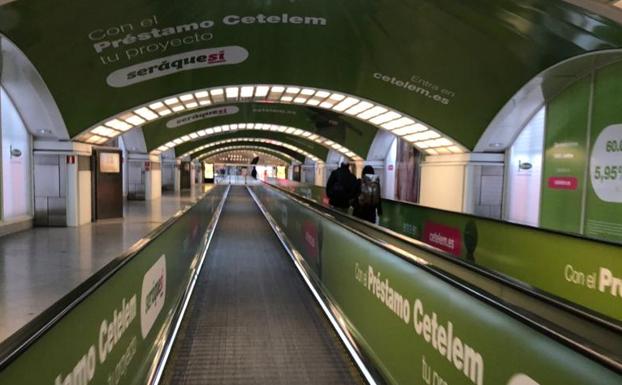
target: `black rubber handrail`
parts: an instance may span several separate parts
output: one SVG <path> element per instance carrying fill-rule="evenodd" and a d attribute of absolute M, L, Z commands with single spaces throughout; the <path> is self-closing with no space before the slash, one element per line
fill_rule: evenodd
<path fill-rule="evenodd" d="M 426 271 L 508 314 L 533 328 L 594 360 L 599 362 L 617 372 L 622 373 L 622 363 L 619 352 L 612 358 L 588 340 L 579 341 L 580 334 L 570 333 L 560 325 L 539 317 L 537 313 L 527 312 L 522 308 L 502 300 L 488 292 L 434 265 L 420 263 L 406 251 L 395 247 L 385 241 L 372 236 L 361 230 L 343 223 L 337 217 L 344 218 L 365 228 L 384 233 L 435 257 L 451 262 L 460 268 L 469 270 L 481 276 L 485 279 L 493 279 L 498 283 L 543 303 L 543 306 L 553 306 L 566 313 L 571 312 L 564 305 L 559 303 L 554 299 L 542 294 L 533 292 L 529 289 L 514 282 L 473 265 L 446 255 L 442 252 L 424 243 L 358 219 L 298 195 L 278 186 L 265 183 L 263 184 L 290 196 L 292 200 L 371 242 L 410 263 Z M 604 323 L 594 327 L 603 326 L 619 338 L 619 325 Z M 570 314 L 589 323 L 594 323 L 593 318 L 585 318 L 582 312 Z"/>
<path fill-rule="evenodd" d="M 133 245 L 125 252 L 108 263 L 82 283 L 6 339 L 0 343 L 0 371 L 4 370 L 7 366 L 39 339 L 73 309 L 77 306 L 94 291 L 104 283 L 141 251 L 175 223 L 181 217 L 194 207 L 214 190 L 200 194 L 194 201 L 143 237 Z"/>

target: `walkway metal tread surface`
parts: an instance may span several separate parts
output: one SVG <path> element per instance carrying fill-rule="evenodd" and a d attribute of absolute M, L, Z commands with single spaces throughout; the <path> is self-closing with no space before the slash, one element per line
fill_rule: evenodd
<path fill-rule="evenodd" d="M 191 301 L 163 377 L 163 383 L 180 385 L 213 384 L 364 384 L 363 380 L 320 308 L 298 274 L 285 251 L 244 187 L 232 187 Z"/>

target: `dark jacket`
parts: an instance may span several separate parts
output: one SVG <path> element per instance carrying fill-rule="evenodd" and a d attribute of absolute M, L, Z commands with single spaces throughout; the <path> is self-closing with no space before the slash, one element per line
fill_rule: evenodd
<path fill-rule="evenodd" d="M 353 215 L 359 218 L 370 222 L 375 224 L 377 215 L 382 217 L 382 209 L 381 198 L 377 206 L 363 206 L 359 205 L 358 197 L 361 193 L 361 186 L 363 182 L 362 179 L 358 179 L 357 182 L 356 198 L 353 201 Z M 381 188 L 379 181 L 378 183 L 380 198 L 382 197 Z"/>
<path fill-rule="evenodd" d="M 357 179 L 350 171 L 347 165 L 346 166 L 342 166 L 331 172 L 327 182 L 326 191 L 330 205 L 340 208 L 345 209 L 349 208 L 352 200 L 356 197 L 357 183 Z"/>

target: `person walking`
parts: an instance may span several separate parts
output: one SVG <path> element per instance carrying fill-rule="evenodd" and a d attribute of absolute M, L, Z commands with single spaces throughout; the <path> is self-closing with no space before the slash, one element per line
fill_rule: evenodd
<path fill-rule="evenodd" d="M 339 168 L 331 172 L 326 185 L 326 192 L 331 206 L 346 212 L 349 208 L 353 199 L 356 197 L 357 183 L 356 178 L 350 171 L 348 162 L 342 162 Z"/>
<path fill-rule="evenodd" d="M 353 206 L 353 215 L 359 218 L 372 223 L 376 223 L 377 217 L 382 216 L 381 191 L 378 174 L 376 176 L 372 166 L 367 165 L 363 169 L 361 177 L 357 182 L 356 198 L 354 199 Z"/>

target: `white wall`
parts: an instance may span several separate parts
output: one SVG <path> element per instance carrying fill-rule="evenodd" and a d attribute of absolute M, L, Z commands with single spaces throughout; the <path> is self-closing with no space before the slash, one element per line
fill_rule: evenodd
<path fill-rule="evenodd" d="M 508 153 L 507 167 L 506 171 L 507 183 L 505 202 L 506 211 L 504 219 L 510 221 L 535 226 L 539 226 L 540 198 L 545 118 L 545 108 L 542 108 L 528 123 L 513 144 Z M 530 163 L 531 169 L 520 168 L 519 164 Z"/>
<path fill-rule="evenodd" d="M 421 184 L 420 205 L 453 211 L 462 212 L 464 200 L 464 188 L 465 168 L 464 164 L 429 164 L 421 167 Z"/>
<path fill-rule="evenodd" d="M 394 138 L 384 161 L 384 175 L 382 189 L 382 194 L 383 198 L 395 199 L 395 187 L 397 162 L 397 138 Z"/>
<path fill-rule="evenodd" d="M 3 220 L 9 220 L 32 215 L 32 186 L 31 171 L 32 167 L 31 160 L 32 149 L 30 136 L 20 116 L 5 91 L 0 89 L 0 104 L 2 139 L 2 182 Z M 16 149 L 21 152 L 21 156 L 12 156 L 11 149 Z"/>

